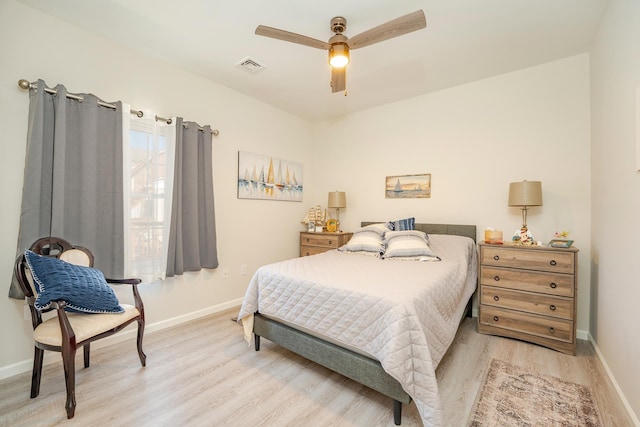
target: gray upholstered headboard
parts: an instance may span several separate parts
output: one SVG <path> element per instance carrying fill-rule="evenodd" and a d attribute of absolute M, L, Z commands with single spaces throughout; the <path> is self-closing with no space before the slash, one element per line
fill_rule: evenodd
<path fill-rule="evenodd" d="M 441 224 L 435 224 L 415 223 L 415 229 L 418 230 L 423 231 L 428 234 L 439 234 L 458 235 L 468 237 L 476 241 L 476 226 L 474 225 Z M 365 226 L 376 223 L 381 223 L 382 221 L 373 222 L 369 221 L 370 222 L 362 222 L 361 226 Z"/>

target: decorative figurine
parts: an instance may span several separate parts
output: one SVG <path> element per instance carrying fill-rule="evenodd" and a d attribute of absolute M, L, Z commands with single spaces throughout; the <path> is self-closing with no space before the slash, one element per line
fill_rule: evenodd
<path fill-rule="evenodd" d="M 526 227 L 522 227 L 521 229 L 515 231 L 514 235 L 512 239 L 514 242 L 522 244 L 534 244 L 534 240 L 532 235 L 531 233 Z"/>

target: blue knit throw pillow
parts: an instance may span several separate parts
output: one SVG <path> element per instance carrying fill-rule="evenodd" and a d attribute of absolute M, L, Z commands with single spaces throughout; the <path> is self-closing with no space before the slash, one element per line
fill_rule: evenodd
<path fill-rule="evenodd" d="M 411 217 L 394 221 L 389 221 L 385 224 L 389 229 L 393 231 L 414 230 L 415 228 L 415 217 Z"/>
<path fill-rule="evenodd" d="M 125 310 L 120 306 L 116 295 L 106 281 L 102 272 L 93 268 L 75 265 L 58 259 L 39 255 L 31 251 L 27 250 L 24 255 L 33 277 L 38 294 L 34 306 L 39 310 L 49 309 L 51 302 L 57 300 L 64 300 L 67 304 L 65 310 L 74 312 L 95 313 L 121 313 Z"/>

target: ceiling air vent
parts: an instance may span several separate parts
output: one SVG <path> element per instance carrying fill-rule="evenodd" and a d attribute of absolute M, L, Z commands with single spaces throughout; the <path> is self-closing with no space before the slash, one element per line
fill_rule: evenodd
<path fill-rule="evenodd" d="M 265 68 L 265 66 L 252 59 L 247 57 L 236 63 L 237 67 L 251 74 L 254 74 L 261 70 Z"/>

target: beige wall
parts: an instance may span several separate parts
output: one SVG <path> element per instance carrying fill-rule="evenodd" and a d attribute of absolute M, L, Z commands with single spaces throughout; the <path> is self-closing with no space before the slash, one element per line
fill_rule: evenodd
<path fill-rule="evenodd" d="M 640 234 L 640 173 L 636 164 L 636 150 L 640 149 L 640 113 L 637 109 L 640 95 L 640 3 L 636 0 L 612 0 L 594 43 L 591 66 L 592 118 L 592 257 L 590 265 L 592 271 L 591 332 L 605 360 L 636 415 L 636 423 L 640 414 L 640 324 L 637 315 L 640 298 L 640 263 L 637 239 Z"/>
<path fill-rule="evenodd" d="M 569 230 L 579 250 L 579 267 L 578 326 L 581 338 L 586 338 L 589 321 L 590 198 L 589 57 L 585 54 L 468 84 L 365 111 L 315 126 L 315 140 L 322 141 L 323 152 L 332 156 L 314 156 L 315 169 L 328 172 L 314 176 L 313 188 L 322 192 L 339 189 L 347 192 L 348 206 L 340 216 L 347 229 L 354 229 L 361 220 L 387 220 L 410 216 L 421 222 L 476 223 L 480 240 L 486 227 L 501 228 L 508 239 L 521 224 L 521 210 L 507 206 L 508 183 L 525 179 L 543 181 L 543 206 L 529 209 L 528 225 L 536 239 L 547 242 L 556 230 Z M 384 198 L 385 175 L 432 173 L 432 195 L 430 199 L 397 200 Z"/>
<path fill-rule="evenodd" d="M 0 145 L 0 184 L 3 206 L 1 211 L 0 232 L 5 244 L 0 247 L 0 277 L 4 278 L 2 294 L 6 295 L 12 270 L 18 229 L 24 164 L 28 103 L 29 94 L 18 88 L 17 81 L 22 78 L 32 81 L 42 77 L 49 85 L 64 84 L 70 92 L 91 92 L 106 100 L 122 100 L 139 109 L 152 109 L 165 118 L 176 115 L 221 129 L 220 136 L 214 138 L 214 180 L 220 269 L 188 274 L 157 285 L 145 285 L 141 289 L 146 306 L 148 331 L 225 307 L 238 304 L 254 271 L 261 265 L 298 255 L 298 225 L 309 203 L 237 200 L 236 193 L 237 155 L 238 150 L 271 155 L 303 164 L 305 175 L 311 174 L 311 125 L 306 121 L 187 72 L 177 67 L 145 57 L 11 0 L 2 0 L 0 4 L 0 127 L 3 133 Z M 1 296 L 0 303 L 0 342 L 6 343 L 0 348 L 0 377 L 30 368 L 32 355 L 30 323 L 24 320 L 23 303 Z M 240 276 L 240 267 L 247 264 L 249 276 Z M 224 269 L 230 271 L 228 280 L 221 277 Z"/>

